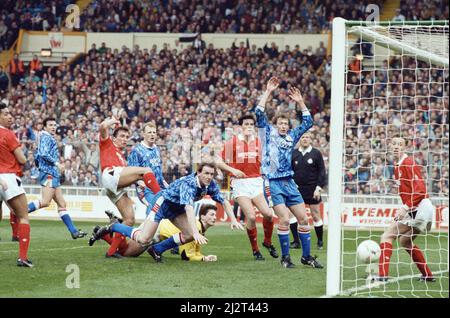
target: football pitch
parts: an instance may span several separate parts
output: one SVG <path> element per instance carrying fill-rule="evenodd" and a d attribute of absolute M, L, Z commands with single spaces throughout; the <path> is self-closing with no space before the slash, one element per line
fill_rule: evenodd
<path fill-rule="evenodd" d="M 204 255 L 212 254 L 217 255 L 219 261 L 211 263 L 181 261 L 181 257 L 165 252 L 165 263 L 158 264 L 146 253 L 137 258 L 108 259 L 104 257 L 108 245 L 101 240 L 92 247 L 88 247 L 87 238 L 72 241 L 62 221 L 31 220 L 31 243 L 29 255 L 35 264 L 34 268 L 20 268 L 15 265 L 18 249 L 17 242 L 10 242 L 11 231 L 8 221 L 4 220 L 0 225 L 0 297 L 121 297 L 182 298 L 210 297 L 225 298 L 277 298 L 320 297 L 326 294 L 326 270 L 310 268 L 300 264 L 301 250 L 291 250 L 291 257 L 297 266 L 293 269 L 282 268 L 278 259 L 273 259 L 263 247 L 262 251 L 266 261 L 254 261 L 246 233 L 242 231 L 231 231 L 227 225 L 218 225 L 208 230 L 207 235 L 209 243 L 201 249 Z M 357 292 L 355 296 L 392 297 L 448 297 L 448 279 L 447 262 L 448 234 L 437 236 L 433 236 L 427 240 L 427 247 L 430 251 L 426 255 L 432 271 L 444 271 L 437 276 L 437 283 L 428 283 L 430 288 L 445 292 L 434 292 L 426 291 L 426 283 L 416 282 L 416 278 L 408 278 L 370 290 L 364 289 Z M 344 256 L 345 263 L 344 274 L 344 289 L 358 288 L 365 285 L 363 266 L 353 267 L 354 256 Z M 401 261 L 399 265 L 392 266 L 392 276 L 418 274 L 417 268 L 409 266 L 407 253 L 402 250 L 399 254 Z M 326 267 L 326 244 L 323 250 L 317 250 L 315 233 L 312 232 L 312 252 Z M 77 226 L 90 232 L 95 223 L 89 222 L 76 222 Z M 73 285 L 74 268 L 79 269 L 79 286 Z M 352 251 L 358 239 L 344 245 L 346 252 Z M 258 224 L 259 242 L 261 242 L 263 233 L 262 229 Z M 274 229 L 274 244 L 279 251 L 278 240 Z M 348 231 L 346 237 L 356 236 L 356 232 Z M 422 237 L 417 240 L 419 246 L 423 246 Z M 399 287 L 402 291 L 400 296 L 396 291 Z M 393 262 L 398 255 L 394 251 Z M 355 282 L 355 272 L 359 277 Z M 360 230 L 357 235 L 363 236 Z"/>

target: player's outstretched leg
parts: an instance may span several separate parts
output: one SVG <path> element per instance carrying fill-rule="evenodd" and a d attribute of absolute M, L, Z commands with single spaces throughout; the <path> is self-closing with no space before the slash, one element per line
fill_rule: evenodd
<path fill-rule="evenodd" d="M 187 215 L 184 213 L 177 216 L 170 221 L 182 232 L 177 233 L 166 239 L 158 243 L 153 245 L 148 249 L 148 253 L 158 262 L 162 262 L 162 258 L 161 255 L 166 251 L 192 241 L 194 240 L 193 231 L 189 223 Z"/>
<path fill-rule="evenodd" d="M 88 234 L 84 232 L 79 229 L 76 228 L 67 210 L 66 206 L 66 202 L 63 196 L 62 191 L 60 187 L 57 187 L 54 192 L 53 198 L 56 203 L 57 203 L 58 209 L 58 213 L 61 219 L 71 234 L 71 237 L 74 239 L 82 238 Z"/>

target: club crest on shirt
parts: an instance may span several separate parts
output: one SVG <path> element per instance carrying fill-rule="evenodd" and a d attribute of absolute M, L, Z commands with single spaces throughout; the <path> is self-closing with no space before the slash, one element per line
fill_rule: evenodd
<path fill-rule="evenodd" d="M 313 162 L 313 161 L 310 157 L 307 161 L 308 164 L 312 164 Z"/>

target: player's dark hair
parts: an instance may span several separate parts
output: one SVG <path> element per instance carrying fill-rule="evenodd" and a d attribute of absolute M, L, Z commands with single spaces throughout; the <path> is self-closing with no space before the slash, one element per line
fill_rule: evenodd
<path fill-rule="evenodd" d="M 129 133 L 131 131 L 126 127 L 121 126 L 121 127 L 116 128 L 113 132 L 113 136 L 114 138 L 117 137 L 117 136 L 120 131 L 124 131 Z"/>
<path fill-rule="evenodd" d="M 214 162 L 202 162 L 198 165 L 197 170 L 197 172 L 201 172 L 205 166 L 207 166 L 213 168 L 215 171 L 216 167 L 216 166 Z"/>
<path fill-rule="evenodd" d="M 49 118 L 44 119 L 43 124 L 44 127 L 46 127 L 48 122 L 53 121 L 57 122 L 56 121 L 56 119 L 52 117 L 47 117 Z"/>
<path fill-rule="evenodd" d="M 217 207 L 215 205 L 211 204 L 205 204 L 203 205 L 202 205 L 199 211 L 199 215 L 200 217 L 206 215 L 210 209 L 211 210 L 217 211 Z"/>
<path fill-rule="evenodd" d="M 245 114 L 247 115 L 243 115 L 239 120 L 239 125 L 242 125 L 245 119 L 246 120 L 253 120 L 254 123 L 256 123 L 256 120 L 254 116 L 250 114 Z"/>
<path fill-rule="evenodd" d="M 0 110 L 2 110 L 6 108 L 7 108 L 7 107 L 6 103 L 0 102 Z"/>

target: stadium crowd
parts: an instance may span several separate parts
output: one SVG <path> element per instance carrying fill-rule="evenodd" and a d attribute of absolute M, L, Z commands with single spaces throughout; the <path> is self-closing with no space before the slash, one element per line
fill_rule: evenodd
<path fill-rule="evenodd" d="M 289 0 L 285 1 L 273 0 L 260 1 L 254 0 L 249 1 L 239 0 L 219 0 L 207 1 L 203 0 L 185 1 L 147 1 L 141 0 L 132 2 L 121 0 L 108 1 L 104 0 L 93 1 L 83 12 L 81 29 L 93 32 L 182 32 L 192 33 L 196 32 L 205 33 L 320 33 L 327 32 L 330 28 L 330 22 L 335 16 L 339 16 L 354 20 L 364 20 L 366 15 L 365 11 L 367 4 L 362 0 L 352 3 L 342 0 L 333 1 L 329 0 L 322 1 L 316 0 Z M 378 0 L 371 2 L 381 7 L 383 1 Z"/>
<path fill-rule="evenodd" d="M 422 0 L 401 0 L 400 5 L 400 9 L 397 10 L 396 15 L 394 19 L 397 20 L 415 21 L 416 20 L 449 20 L 449 6 L 448 2 L 439 0 L 424 1 Z"/>
<path fill-rule="evenodd" d="M 255 105 L 267 78 L 276 73 L 283 81 L 269 108 L 275 111 L 290 112 L 293 126 L 298 123 L 294 106 L 289 100 L 284 89 L 291 85 L 300 86 L 314 117 L 314 146 L 322 150 L 328 166 L 329 141 L 331 58 L 320 51 L 309 52 L 298 47 L 272 51 L 255 47 L 247 48 L 214 49 L 210 44 L 203 54 L 191 47 L 178 51 L 165 46 L 159 53 L 155 47 L 149 50 L 136 47 L 113 51 L 103 45 L 98 49 L 93 47 L 80 63 L 71 66 L 64 64 L 32 75 L 29 71 L 10 92 L 2 95 L 14 105 L 12 109 L 16 120 L 14 129 L 24 144 L 24 150 L 29 160 L 25 170 L 24 183 L 35 183 L 37 171 L 33 164 L 34 133 L 41 129 L 41 121 L 48 116 L 56 116 L 59 122 L 58 137 L 65 166 L 63 185 L 98 185 L 98 126 L 105 116 L 111 116 L 113 108 L 124 108 L 121 121 L 130 127 L 132 137 L 127 152 L 140 138 L 140 130 L 144 122 L 154 121 L 158 124 L 165 178 L 169 181 L 189 173 L 193 163 L 198 162 L 203 155 L 212 155 L 221 149 L 223 142 L 236 133 L 238 118 Z M 443 79 L 448 83 L 448 74 L 437 70 L 420 69 L 415 78 L 414 60 L 403 58 L 403 63 L 409 69 L 401 71 L 401 59 L 391 59 L 389 73 L 381 71 L 350 72 L 348 76 L 348 91 L 349 95 L 346 137 L 346 193 L 392 193 L 393 160 L 386 156 L 386 137 L 400 132 L 405 136 L 415 136 L 413 142 L 416 159 L 425 166 L 429 164 L 433 193 L 448 193 L 448 110 L 448 86 L 442 85 Z"/>
<path fill-rule="evenodd" d="M 130 127 L 132 136 L 127 152 L 139 141 L 142 124 L 151 120 L 157 122 L 165 179 L 169 181 L 189 173 L 201 156 L 216 154 L 224 142 L 238 131 L 238 118 L 254 106 L 268 77 L 276 75 L 282 79 L 281 87 L 268 109 L 290 112 L 293 126 L 298 123 L 294 104 L 290 102 L 285 90 L 290 84 L 300 87 L 315 119 L 313 145 L 322 151 L 328 168 L 331 73 L 331 59 L 323 48 L 314 52 L 298 47 L 279 48 L 274 45 L 263 48 L 236 46 L 224 50 L 209 45 L 202 51 L 190 47 L 182 50 L 165 45 L 160 52 L 156 46 L 146 50 L 138 47 L 112 50 L 102 43 L 98 48 L 94 46 L 82 60 L 69 66 L 66 59 L 59 67 L 48 68 L 37 62 L 24 65 L 16 56 L 9 69 L 13 85 L 7 93 L 7 75 L 0 68 L 0 96 L 10 101 L 16 121 L 13 128 L 23 143 L 28 162 L 24 170 L 24 183 L 36 183 L 37 173 L 33 157 L 36 134 L 42 127 L 42 119 L 54 115 L 59 122 L 58 141 L 65 167 L 63 175 L 64 185 L 97 186 L 99 181 L 98 127 L 103 118 L 112 114 L 113 108 L 123 108 L 122 121 Z M 415 60 L 398 58 L 389 61 L 390 72 L 357 70 L 349 73 L 346 133 L 346 193 L 393 193 L 393 164 L 392 157 L 386 155 L 386 138 L 396 132 L 415 137 L 411 140 L 418 162 L 428 167 L 429 192 L 448 195 L 448 73 L 425 68 L 414 74 Z M 336 15 L 358 20 L 365 11 L 365 2 L 349 5 L 344 1 L 288 1 L 291 5 L 283 5 L 281 1 L 265 1 L 264 6 L 255 1 L 189 1 L 135 1 L 99 1 L 92 2 L 83 14 L 82 29 L 87 31 L 204 32 L 281 32 L 318 33 L 327 29 L 329 20 Z M 55 29 L 61 26 L 62 6 L 74 2 L 67 0 L 33 2 L 2 0 L 0 20 L 0 48 L 8 47 L 20 27 L 31 29 Z M 436 7 L 435 15 L 406 18 L 411 19 L 448 17 L 448 4 L 439 6 L 436 1 L 404 0 L 400 8 L 406 15 L 409 7 Z M 289 8 L 299 4 L 303 9 L 296 13 Z M 255 16 L 258 21 L 256 31 L 252 26 Z"/>
<path fill-rule="evenodd" d="M 211 1 L 199 0 L 188 1 L 166 0 L 139 0 L 135 1 L 119 0 L 94 0 L 81 12 L 81 24 L 79 30 L 91 32 L 142 32 L 207 33 L 322 33 L 330 31 L 332 18 L 339 16 L 351 20 L 365 20 L 366 16 L 367 1 L 350 2 L 342 0 L 289 0 L 285 1 L 273 0 L 258 1 L 230 0 L 215 0 Z M 63 29 L 67 5 L 77 3 L 73 0 L 57 0 L 27 1 L 3 0 L 0 5 L 0 51 L 9 48 L 17 38 L 20 29 L 33 30 L 55 31 Z M 429 1 L 419 0 L 402 0 L 393 20 L 449 20 L 449 7 L 447 2 L 438 0 Z M 384 0 L 377 0 L 369 2 L 379 6 L 381 12 Z"/>
<path fill-rule="evenodd" d="M 77 2 L 73 0 L 44 0 L 36 1 L 14 0 L 2 0 L 0 4 L 0 52 L 10 48 L 17 38 L 20 29 L 42 31 L 55 31 L 60 29 L 67 5 Z"/>
<path fill-rule="evenodd" d="M 449 105 L 448 84 L 449 77 L 448 70 L 429 68 L 426 64 L 408 56 L 397 56 L 384 61 L 384 66 L 373 70 L 352 71 L 348 72 L 347 87 L 348 100 L 346 107 L 346 137 L 345 178 L 347 193 L 395 193 L 397 188 L 392 179 L 394 165 L 392 155 L 388 151 L 388 142 L 390 136 L 404 136 L 408 143 L 408 147 L 418 164 L 424 167 L 424 177 L 429 181 L 428 185 L 430 193 L 449 194 L 448 171 L 449 155 L 448 157 L 449 141 L 448 110 Z"/>

